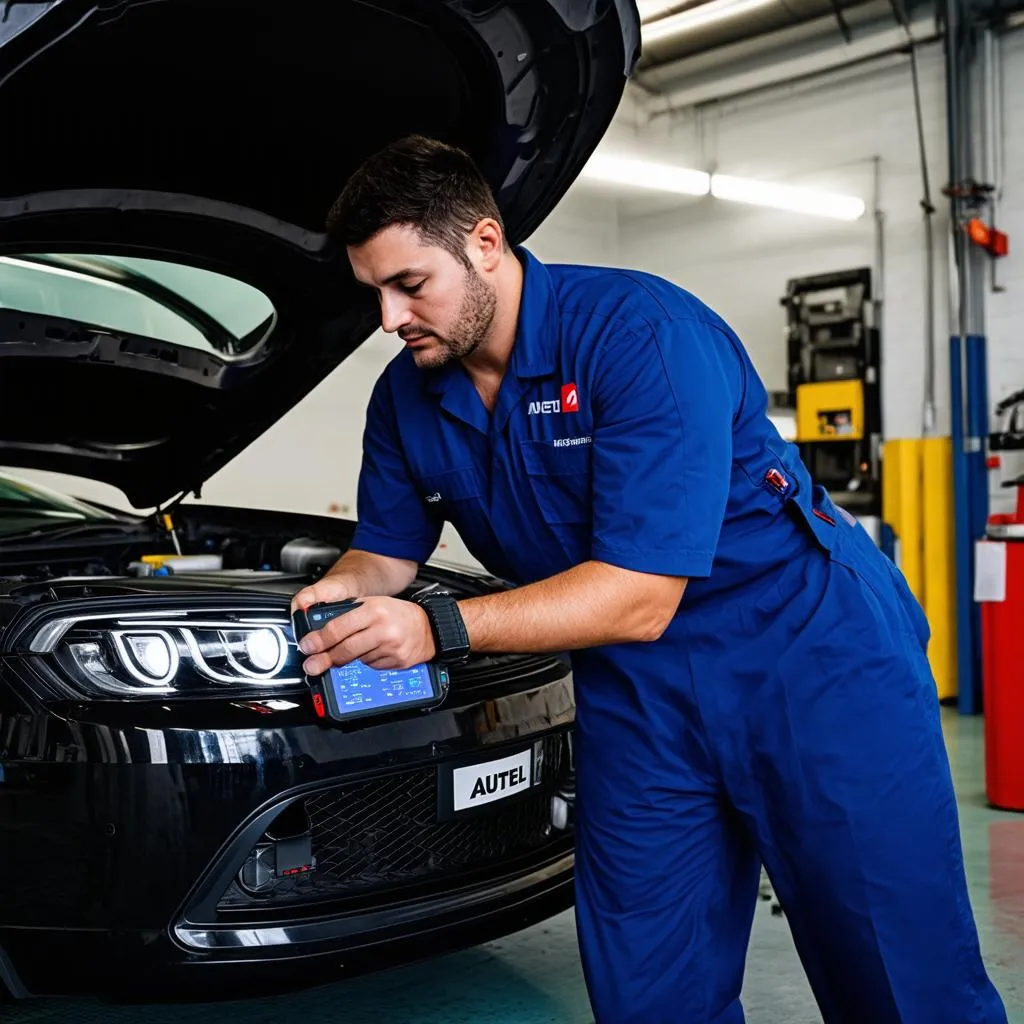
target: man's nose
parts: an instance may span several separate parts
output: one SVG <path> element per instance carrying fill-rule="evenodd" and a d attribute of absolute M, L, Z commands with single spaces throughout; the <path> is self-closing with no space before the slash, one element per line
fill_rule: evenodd
<path fill-rule="evenodd" d="M 404 326 L 412 322 L 411 312 L 407 303 L 402 297 L 382 294 L 381 299 L 381 318 L 383 330 L 388 333 L 394 333 Z"/>

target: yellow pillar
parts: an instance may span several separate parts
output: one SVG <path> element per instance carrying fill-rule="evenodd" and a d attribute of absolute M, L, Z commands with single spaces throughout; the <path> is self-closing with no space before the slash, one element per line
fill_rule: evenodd
<path fill-rule="evenodd" d="M 926 565 L 922 603 L 932 629 L 929 657 L 941 700 L 957 696 L 955 540 L 953 514 L 952 451 L 950 438 L 929 438 L 922 441 L 923 497 L 922 505 L 924 558 Z"/>
<path fill-rule="evenodd" d="M 895 439 L 885 441 L 883 464 L 883 517 L 895 533 L 897 548 L 896 560 L 912 591 L 919 601 L 923 601 L 923 527 L 921 507 L 922 465 L 920 441 L 913 439 Z"/>
<path fill-rule="evenodd" d="M 896 560 L 911 590 L 924 609 L 932 631 L 929 658 L 940 699 L 955 697 L 957 693 L 956 660 L 955 577 L 951 446 L 950 438 L 894 439 L 885 442 L 883 464 L 883 517 L 895 533 L 897 544 Z"/>

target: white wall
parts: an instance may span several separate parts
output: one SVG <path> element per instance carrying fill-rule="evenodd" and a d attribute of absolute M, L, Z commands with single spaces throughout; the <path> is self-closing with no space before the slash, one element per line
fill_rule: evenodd
<path fill-rule="evenodd" d="M 924 230 L 919 202 L 923 193 L 909 59 L 903 58 L 704 108 L 658 117 L 642 130 L 636 142 L 646 155 L 683 165 L 858 195 L 868 203 L 869 215 L 853 224 L 750 208 L 711 199 L 649 200 L 631 197 L 620 208 L 620 261 L 664 275 L 699 295 L 727 318 L 742 337 L 768 388 L 782 388 L 785 380 L 784 310 L 778 305 L 788 278 L 859 265 L 875 266 L 876 229 L 871 210 L 876 201 L 883 215 L 884 273 L 882 281 L 883 407 L 884 430 L 887 437 L 916 437 L 922 434 L 925 287 Z M 1011 255 L 996 265 L 1004 293 L 987 295 L 990 403 L 1024 385 L 1024 268 L 1013 247 L 1024 232 L 1024 32 L 1004 37 L 1005 174 L 1000 226 L 1011 234 Z M 948 179 L 943 58 L 939 44 L 922 49 L 919 60 L 925 140 L 934 205 L 936 399 L 938 433 L 950 432 L 948 353 L 949 320 L 948 203 L 941 192 Z M 993 476 L 993 510 L 1003 510 L 1013 500 Z"/>
<path fill-rule="evenodd" d="M 769 389 L 786 386 L 785 313 L 779 303 L 790 277 L 875 264 L 875 181 L 877 157 L 878 201 L 884 215 L 883 409 L 888 435 L 913 436 L 920 434 L 924 348 L 924 235 L 919 204 L 922 191 L 909 64 L 894 67 L 865 69 L 856 76 L 817 80 L 691 113 L 661 116 L 642 132 L 644 148 L 652 147 L 662 159 L 688 166 L 856 195 L 864 199 L 870 212 L 858 222 L 849 223 L 744 206 L 711 198 L 681 200 L 669 209 L 623 217 L 620 228 L 622 262 L 665 275 L 698 295 L 721 313 L 741 336 Z M 936 218 L 938 375 L 937 396 L 943 424 L 948 424 L 946 349 L 946 214 L 938 191 L 946 179 L 941 53 L 933 48 L 920 58 L 923 104 L 932 187 L 941 211 Z"/>

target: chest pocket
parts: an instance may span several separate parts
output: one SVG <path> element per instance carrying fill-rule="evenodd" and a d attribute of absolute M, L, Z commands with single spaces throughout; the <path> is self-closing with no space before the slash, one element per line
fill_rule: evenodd
<path fill-rule="evenodd" d="M 591 486 L 592 480 L 590 444 L 555 447 L 548 441 L 525 441 L 522 446 L 525 468 L 534 497 L 546 522 L 553 525 L 585 525 L 591 523 L 592 513 Z"/>
<path fill-rule="evenodd" d="M 481 521 L 483 510 L 483 486 L 476 468 L 470 465 L 463 467 L 419 474 L 419 490 L 428 510 L 434 517 L 451 522 L 461 533 Z"/>

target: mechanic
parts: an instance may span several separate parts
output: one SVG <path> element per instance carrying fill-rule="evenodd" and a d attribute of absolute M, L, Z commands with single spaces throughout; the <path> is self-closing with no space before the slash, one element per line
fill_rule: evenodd
<path fill-rule="evenodd" d="M 624 270 L 543 264 L 523 248 L 509 246 L 493 195 L 468 155 L 431 140 L 411 136 L 372 156 L 349 181 L 328 217 L 329 236 L 346 247 L 356 278 L 379 297 L 382 326 L 406 343 L 375 384 L 368 410 L 353 547 L 323 579 L 296 595 L 293 607 L 357 596 L 368 600 L 303 642 L 310 676 L 358 657 L 379 668 L 405 667 L 457 648 L 418 603 L 397 599 L 434 551 L 446 520 L 488 571 L 521 585 L 511 591 L 456 602 L 473 652 L 571 652 L 577 701 L 577 929 L 589 997 L 598 1022 L 740 1022 L 741 986 L 762 861 L 783 904 L 816 999 L 828 1024 L 992 1024 L 1007 1021 L 1001 1000 L 985 972 L 965 881 L 956 804 L 927 656 L 928 624 L 896 568 L 818 486 L 767 417 L 766 392 L 738 338 L 722 319 L 688 293 L 658 277 Z"/>

